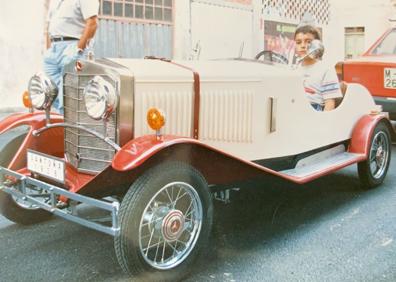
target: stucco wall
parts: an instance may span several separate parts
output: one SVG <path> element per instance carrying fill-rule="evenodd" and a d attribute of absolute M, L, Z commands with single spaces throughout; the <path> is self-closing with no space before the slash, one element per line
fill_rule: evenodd
<path fill-rule="evenodd" d="M 331 18 L 329 24 L 324 30 L 324 43 L 327 50 L 326 59 L 335 62 L 344 60 L 345 40 L 345 27 L 365 27 L 365 44 L 364 49 L 367 50 L 382 34 L 392 24 L 387 20 L 395 14 L 395 11 L 391 4 L 391 0 L 365 0 L 357 1 L 331 0 Z"/>
<path fill-rule="evenodd" d="M 8 108 L 22 107 L 20 96 L 27 88 L 27 84 L 30 77 L 37 71 L 41 69 L 41 59 L 43 47 L 43 22 L 44 6 L 42 0 L 14 0 L 12 1 L 2 1 L 2 6 L 0 10 L 0 107 L 0 111 L 4 111 Z"/>
<path fill-rule="evenodd" d="M 235 3 L 227 1 L 205 1 L 201 0 L 192 2 L 191 9 L 191 25 L 192 37 L 191 41 L 194 48 L 197 44 L 201 47 L 199 59 L 205 59 L 224 58 L 237 57 L 241 55 L 244 57 L 252 57 L 252 43 L 254 39 L 253 32 L 253 7 L 250 5 Z"/>
<path fill-rule="evenodd" d="M 176 1 L 175 10 L 174 42 L 174 50 L 173 54 L 176 59 L 206 59 L 230 57 L 237 57 L 242 49 L 243 57 L 252 57 L 252 52 L 257 49 L 256 39 L 259 26 L 258 16 L 254 12 L 254 5 L 253 0 L 192 0 L 190 1 Z M 194 52 L 197 46 L 200 51 Z"/>
<path fill-rule="evenodd" d="M 217 57 L 234 57 L 238 55 L 241 44 L 245 42 L 243 56 L 252 56 L 262 49 L 262 27 L 260 19 L 262 0 L 193 0 L 191 4 L 186 0 L 177 0 L 175 7 L 175 20 L 173 44 L 173 56 L 178 59 L 187 59 L 194 55 L 191 51 L 199 40 L 201 45 L 201 59 Z M 15 0 L 13 1 L 3 1 L 0 15 L 0 111 L 10 108 L 21 107 L 21 93 L 26 89 L 29 78 L 37 71 L 41 70 L 43 43 L 44 0 Z M 326 48 L 326 60 L 336 62 L 344 59 L 344 27 L 365 26 L 365 46 L 366 50 L 391 24 L 386 19 L 396 16 L 395 10 L 391 4 L 392 0 L 364 0 L 358 1 L 330 0 L 331 17 L 328 26 L 324 27 L 324 41 Z"/>

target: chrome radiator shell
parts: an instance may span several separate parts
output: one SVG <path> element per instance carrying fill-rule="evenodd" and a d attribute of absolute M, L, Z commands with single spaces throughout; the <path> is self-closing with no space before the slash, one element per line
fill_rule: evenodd
<path fill-rule="evenodd" d="M 126 99 L 132 100 L 132 78 L 123 67 L 106 60 L 101 60 L 97 61 L 81 61 L 82 69 L 77 71 L 73 64 L 68 65 L 65 70 L 63 81 L 64 117 L 65 123 L 81 126 L 95 131 L 109 138 L 117 144 L 125 143 L 125 138 L 131 138 L 132 134 L 132 114 L 131 107 L 128 111 L 120 109 L 121 100 Z M 100 172 L 110 165 L 115 153 L 115 149 L 102 140 L 79 129 L 65 128 L 64 134 L 65 157 L 68 162 L 80 172 L 91 174 L 96 174 Z M 119 103 L 116 109 L 106 121 L 99 120 L 95 120 L 88 116 L 83 99 L 83 92 L 86 85 L 96 75 L 101 76 L 115 87 L 119 96 Z M 125 90 L 129 90 L 129 93 L 125 93 L 124 98 L 121 99 L 121 84 L 123 84 Z M 124 129 L 123 136 L 120 136 L 120 123 Z"/>

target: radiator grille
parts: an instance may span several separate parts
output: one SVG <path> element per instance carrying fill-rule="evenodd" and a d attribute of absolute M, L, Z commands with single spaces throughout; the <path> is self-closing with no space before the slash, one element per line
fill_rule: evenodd
<path fill-rule="evenodd" d="M 78 171 L 88 173 L 95 174 L 101 171 L 109 165 L 115 153 L 115 149 L 102 140 L 82 130 L 69 128 L 65 128 L 65 154 L 67 159 Z M 94 120 L 87 115 L 83 98 L 83 89 L 95 75 L 78 75 L 74 73 L 66 73 L 64 77 L 63 95 L 64 101 L 64 118 L 66 123 L 83 126 L 108 137 L 115 142 L 117 138 L 117 118 L 115 112 L 111 115 L 106 125 L 101 121 Z M 115 82 L 108 76 L 103 75 L 101 76 L 115 87 Z"/>

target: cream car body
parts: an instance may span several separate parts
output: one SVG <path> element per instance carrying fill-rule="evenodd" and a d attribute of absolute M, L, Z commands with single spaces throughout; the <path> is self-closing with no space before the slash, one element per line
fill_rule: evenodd
<path fill-rule="evenodd" d="M 394 132 L 388 119 L 377 107 L 367 89 L 357 84 L 350 84 L 344 97 L 336 109 L 328 112 L 315 111 L 306 98 L 300 73 L 296 70 L 255 60 L 177 61 L 151 58 L 147 59 L 103 59 L 78 61 L 66 66 L 63 81 L 64 115 L 49 113 L 55 91 L 43 74 L 33 77 L 29 97 L 25 96 L 26 106 L 30 102 L 39 103 L 34 107 L 46 110 L 12 115 L 0 122 L 0 135 L 27 124 L 29 130 L 9 141 L 0 155 L 0 212 L 12 221 L 22 224 L 31 224 L 45 220 L 52 214 L 114 236 L 116 256 L 123 270 L 130 275 L 142 275 L 150 281 L 175 281 L 183 278 L 193 266 L 195 261 L 206 248 L 213 221 L 213 198 L 227 203 L 230 189 L 244 180 L 260 178 L 269 186 L 277 178 L 302 184 L 356 163 L 362 184 L 366 187 L 379 186 L 385 178 L 390 162 L 390 137 Z M 81 203 L 95 207 L 108 213 L 105 218 L 110 222 L 100 221 L 78 214 L 78 207 Z"/>

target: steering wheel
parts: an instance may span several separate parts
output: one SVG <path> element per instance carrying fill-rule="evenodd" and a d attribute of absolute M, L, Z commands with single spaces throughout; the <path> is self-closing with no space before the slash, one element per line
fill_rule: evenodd
<path fill-rule="evenodd" d="M 288 64 L 289 62 L 287 58 L 280 54 L 272 51 L 270 50 L 264 50 L 260 52 L 255 56 L 256 61 L 257 60 L 259 60 L 262 56 L 263 58 L 263 60 L 266 61 L 278 63 L 283 64 Z"/>

